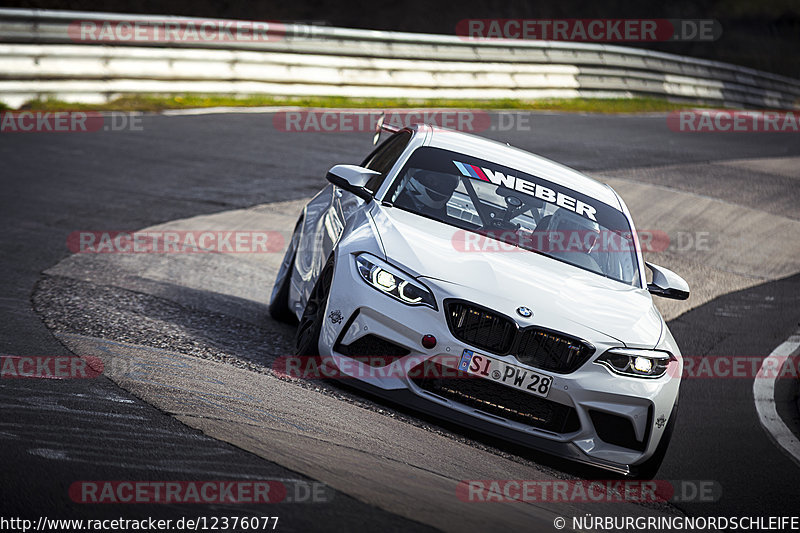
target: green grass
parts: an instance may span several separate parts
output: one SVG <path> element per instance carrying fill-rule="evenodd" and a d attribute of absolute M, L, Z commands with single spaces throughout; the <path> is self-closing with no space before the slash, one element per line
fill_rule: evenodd
<path fill-rule="evenodd" d="M 242 107 L 265 106 L 290 106 L 332 108 L 375 108 L 382 109 L 405 108 L 507 109 L 597 113 L 627 113 L 660 112 L 684 109 L 690 105 L 652 98 L 616 99 L 546 99 L 531 101 L 511 99 L 491 100 L 460 100 L 438 99 L 417 100 L 407 99 L 375 99 L 336 97 L 278 97 L 258 95 L 248 96 L 233 96 L 184 94 L 180 95 L 146 95 L 124 96 L 104 104 L 87 104 L 73 103 L 50 99 L 28 101 L 21 109 L 46 111 L 83 110 L 110 111 L 158 111 L 169 109 L 198 108 L 224 106 Z"/>

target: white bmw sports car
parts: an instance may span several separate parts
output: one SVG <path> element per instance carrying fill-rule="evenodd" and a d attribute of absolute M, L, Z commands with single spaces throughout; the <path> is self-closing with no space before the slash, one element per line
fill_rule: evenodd
<path fill-rule="evenodd" d="M 272 292 L 270 311 L 275 319 L 298 322 L 296 354 L 318 356 L 350 379 L 350 383 L 380 396 L 485 433 L 555 455 L 632 476 L 653 477 L 662 462 L 674 424 L 683 362 L 678 347 L 650 295 L 686 299 L 690 290 L 683 279 L 666 269 L 643 261 L 630 212 L 616 191 L 574 170 L 513 147 L 471 135 L 424 125 L 403 128 L 381 127 L 393 133 L 358 166 L 337 164 L 326 175 L 330 183 L 307 204 L 295 229 Z M 646 281 L 645 266 L 652 270 L 652 283 Z"/>

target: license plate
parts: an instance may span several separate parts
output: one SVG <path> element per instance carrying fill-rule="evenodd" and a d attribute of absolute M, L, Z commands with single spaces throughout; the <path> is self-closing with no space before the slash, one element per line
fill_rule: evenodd
<path fill-rule="evenodd" d="M 547 397 L 554 378 L 532 371 L 480 353 L 476 353 L 470 350 L 464 350 L 459 366 L 459 370 L 480 377 L 485 378 L 516 389 L 541 397 Z"/>

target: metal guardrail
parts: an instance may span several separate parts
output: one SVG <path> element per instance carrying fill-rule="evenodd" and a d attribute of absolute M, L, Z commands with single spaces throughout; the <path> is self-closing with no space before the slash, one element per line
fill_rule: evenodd
<path fill-rule="evenodd" d="M 800 80 L 727 64 L 620 46 L 546 41 L 474 41 L 456 36 L 418 34 L 298 25 L 265 25 L 263 39 L 177 42 L 167 39 L 139 41 L 95 41 L 80 38 L 80 22 L 91 21 L 98 25 L 125 21 L 146 29 L 169 23 L 176 28 L 197 27 L 210 22 L 219 26 L 239 21 L 101 13 L 12 9 L 0 9 L 0 101 L 15 108 L 33 98 L 53 97 L 78 102 L 102 102 L 127 93 L 151 93 L 258 94 L 288 96 L 342 96 L 422 99 L 427 98 L 468 99 L 613 98 L 642 96 L 659 97 L 690 103 L 757 108 L 800 108 Z"/>

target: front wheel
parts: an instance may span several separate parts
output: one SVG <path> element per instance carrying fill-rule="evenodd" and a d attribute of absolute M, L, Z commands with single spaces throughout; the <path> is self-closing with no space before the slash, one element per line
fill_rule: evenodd
<path fill-rule="evenodd" d="M 319 356 L 319 339 L 324 319 L 328 296 L 332 282 L 334 266 L 333 256 L 330 258 L 323 269 L 312 291 L 298 325 L 295 344 L 296 348 L 296 355 L 307 356 Z"/>

